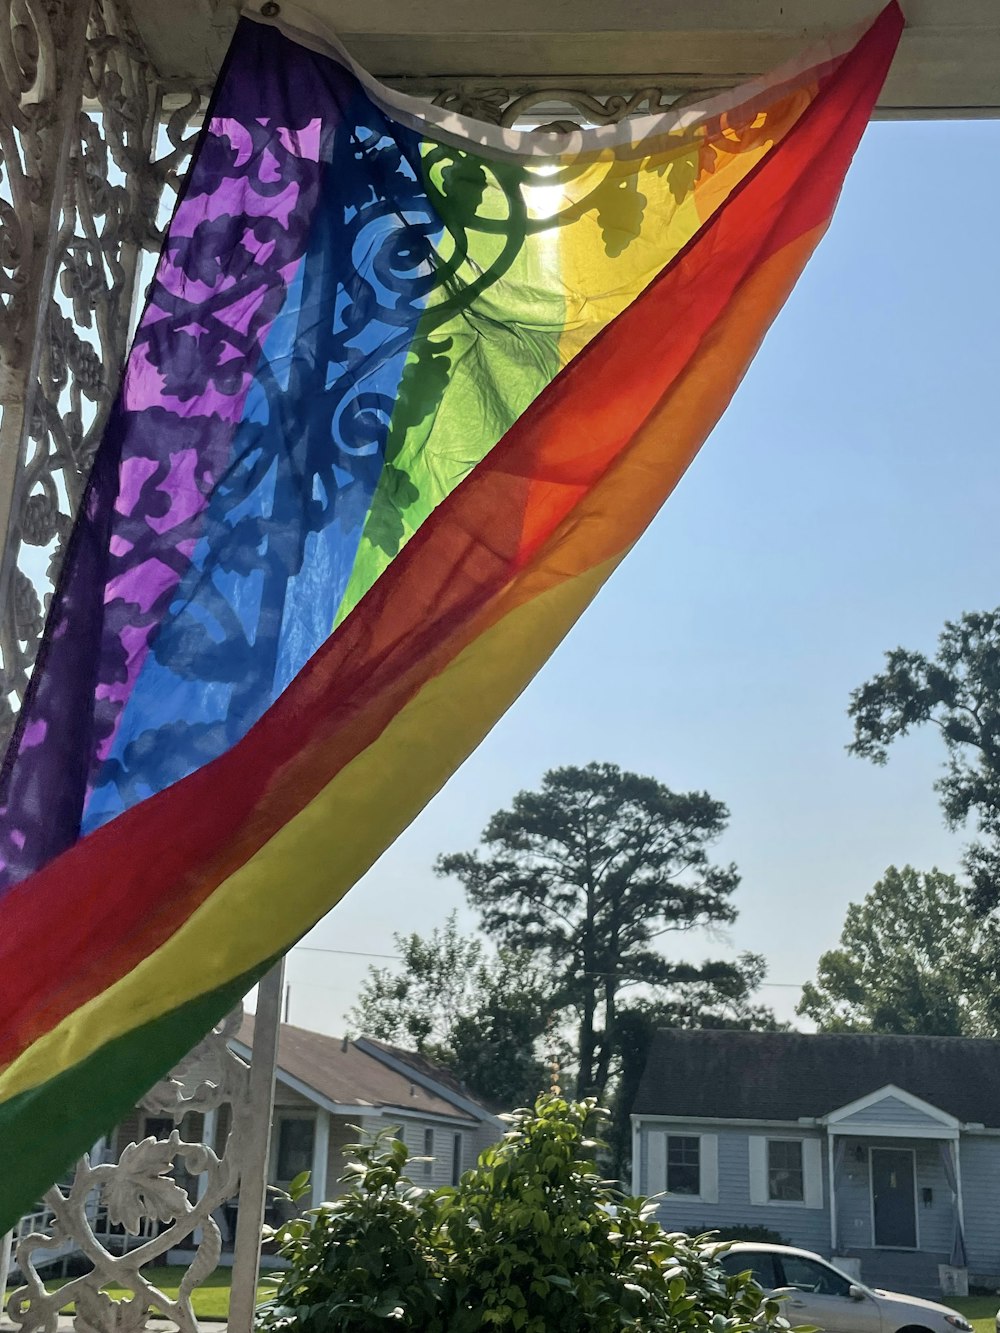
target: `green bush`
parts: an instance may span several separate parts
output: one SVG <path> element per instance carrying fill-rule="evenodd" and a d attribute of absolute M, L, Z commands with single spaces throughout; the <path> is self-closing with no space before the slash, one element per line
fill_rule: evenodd
<path fill-rule="evenodd" d="M 788 1326 L 778 1318 L 779 1307 L 746 1278 L 727 1276 L 715 1262 L 726 1242 L 662 1231 L 645 1200 L 628 1198 L 599 1177 L 589 1156 L 599 1145 L 587 1136 L 597 1106 L 545 1093 L 531 1110 L 517 1111 L 510 1119 L 510 1130 L 455 1187 L 420 1192 L 405 1179 L 407 1152 L 404 1144 L 383 1137 L 359 1148 L 349 1176 L 357 1189 L 281 1227 L 274 1236 L 290 1267 L 277 1278 L 276 1296 L 258 1312 L 260 1333 L 557 1333 L 763 1333 Z"/>

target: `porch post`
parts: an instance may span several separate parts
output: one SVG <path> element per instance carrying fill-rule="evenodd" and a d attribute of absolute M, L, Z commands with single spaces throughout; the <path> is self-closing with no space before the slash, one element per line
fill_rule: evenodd
<path fill-rule="evenodd" d="M 9 1273 L 13 1238 L 13 1228 L 0 1237 L 0 1318 L 2 1316 L 5 1305 L 6 1286 Z"/>
<path fill-rule="evenodd" d="M 956 1204 L 959 1224 L 961 1232 L 963 1247 L 967 1247 L 964 1212 L 964 1205 L 960 1150 L 960 1134 L 952 1141 L 956 1182 Z M 966 1264 L 968 1264 L 968 1256 L 966 1248 Z"/>
<path fill-rule="evenodd" d="M 835 1160 L 834 1135 L 828 1126 L 827 1131 L 829 1192 L 829 1203 L 831 1256 L 838 1254 L 837 1215 L 837 1205 L 835 1189 Z"/>
<path fill-rule="evenodd" d="M 311 1203 L 314 1208 L 319 1206 L 326 1200 L 326 1188 L 328 1169 L 330 1130 L 330 1114 L 325 1108 L 317 1107 L 312 1162 Z"/>
<path fill-rule="evenodd" d="M 251 1333 L 255 1307 L 267 1183 L 277 1050 L 284 980 L 284 961 L 283 957 L 263 979 L 259 986 L 252 1047 L 247 1118 L 244 1132 L 228 1331 L 232 1333 Z"/>

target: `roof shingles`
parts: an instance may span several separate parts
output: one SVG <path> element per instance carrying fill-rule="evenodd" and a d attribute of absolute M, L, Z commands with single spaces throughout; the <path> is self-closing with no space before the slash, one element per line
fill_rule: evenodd
<path fill-rule="evenodd" d="M 824 1034 L 664 1029 L 655 1035 L 633 1108 L 635 1114 L 708 1118 L 794 1121 L 824 1116 L 891 1083 L 964 1122 L 1000 1128 L 1000 1040 L 870 1034 Z"/>
<path fill-rule="evenodd" d="M 283 1072 L 314 1091 L 329 1102 L 348 1107 L 395 1108 L 452 1119 L 464 1123 L 475 1123 L 472 1117 L 444 1098 L 410 1080 L 360 1049 L 352 1042 L 282 1023 L 280 1028 L 277 1059 L 279 1075 Z M 253 1046 L 254 1016 L 246 1015 L 235 1039 L 246 1046 Z M 442 1084 L 446 1085 L 450 1076 L 425 1062 Z"/>

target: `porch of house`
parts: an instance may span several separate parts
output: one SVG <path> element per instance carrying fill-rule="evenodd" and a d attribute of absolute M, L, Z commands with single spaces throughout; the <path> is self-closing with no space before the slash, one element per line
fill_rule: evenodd
<path fill-rule="evenodd" d="M 966 1277 L 959 1183 L 955 1173 L 955 1139 L 932 1137 L 920 1138 L 879 1135 L 839 1135 L 833 1141 L 835 1262 L 870 1286 L 937 1300 L 944 1294 L 959 1294 Z"/>

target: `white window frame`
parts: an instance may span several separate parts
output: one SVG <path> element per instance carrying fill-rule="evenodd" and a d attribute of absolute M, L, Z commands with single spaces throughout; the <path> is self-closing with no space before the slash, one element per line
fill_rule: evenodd
<path fill-rule="evenodd" d="M 277 1175 L 280 1163 L 281 1129 L 286 1122 L 299 1121 L 309 1122 L 313 1130 L 313 1140 L 309 1171 L 314 1167 L 313 1157 L 315 1152 L 317 1130 L 315 1113 L 310 1113 L 307 1109 L 299 1110 L 283 1110 L 275 1112 L 272 1126 L 271 1143 L 271 1150 L 269 1154 L 269 1184 L 282 1186 L 290 1183 L 290 1179 L 286 1180 Z"/>
<path fill-rule="evenodd" d="M 646 1160 L 645 1167 L 646 1193 L 651 1196 L 666 1198 L 680 1202 L 717 1204 L 719 1197 L 718 1174 L 718 1134 L 686 1130 L 681 1127 L 670 1127 L 645 1128 Z M 696 1139 L 698 1143 L 699 1167 L 699 1188 L 696 1194 L 672 1192 L 668 1189 L 668 1142 L 670 1138 Z"/>
<path fill-rule="evenodd" d="M 803 1137 L 785 1136 L 768 1136 L 765 1140 L 765 1156 L 766 1186 L 768 1194 L 768 1202 L 774 1204 L 804 1205 L 806 1192 L 806 1164 L 805 1141 Z M 799 1148 L 800 1164 L 800 1171 L 802 1183 L 802 1197 L 798 1199 L 783 1199 L 772 1196 L 771 1191 L 771 1146 L 778 1143 L 790 1143 L 797 1144 Z"/>
<path fill-rule="evenodd" d="M 824 1207 L 824 1181 L 822 1143 L 818 1137 L 790 1134 L 749 1134 L 748 1142 L 749 1203 L 754 1207 L 818 1210 Z M 773 1141 L 796 1141 L 802 1144 L 803 1180 L 804 1199 L 800 1200 L 783 1200 L 770 1198 L 769 1163 L 769 1144 Z"/>

